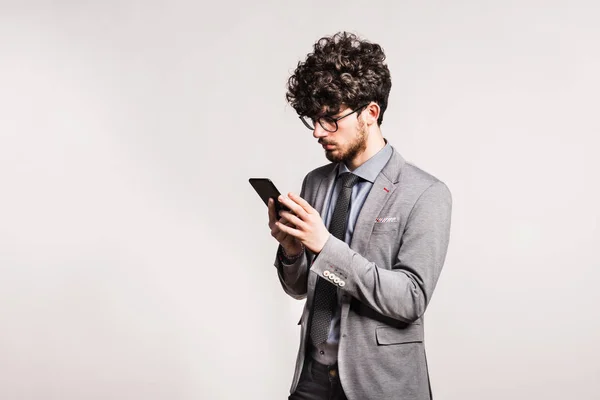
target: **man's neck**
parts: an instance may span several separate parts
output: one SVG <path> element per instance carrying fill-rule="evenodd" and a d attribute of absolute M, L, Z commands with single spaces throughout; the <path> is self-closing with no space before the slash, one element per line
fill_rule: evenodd
<path fill-rule="evenodd" d="M 353 171 L 361 165 L 363 164 L 380 151 L 386 144 L 380 130 L 376 130 L 378 131 L 370 134 L 367 140 L 367 144 L 366 148 L 363 152 L 359 154 L 352 160 L 346 162 L 346 167 L 351 171 Z"/>

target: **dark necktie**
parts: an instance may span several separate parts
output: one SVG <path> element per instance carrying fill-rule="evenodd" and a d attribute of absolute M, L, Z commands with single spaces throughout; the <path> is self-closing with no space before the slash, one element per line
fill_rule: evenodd
<path fill-rule="evenodd" d="M 328 336 L 330 323 L 337 301 L 337 286 L 318 276 L 315 289 L 310 335 L 312 344 L 316 346 L 326 341 Z M 339 176 L 341 188 L 329 226 L 329 232 L 335 237 L 345 242 L 345 235 L 347 224 L 349 205 L 353 186 L 359 181 L 359 177 L 351 173 L 344 173 Z"/>

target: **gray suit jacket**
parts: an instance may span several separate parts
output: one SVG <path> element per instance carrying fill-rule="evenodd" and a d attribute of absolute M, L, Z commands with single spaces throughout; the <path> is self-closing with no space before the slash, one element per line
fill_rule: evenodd
<path fill-rule="evenodd" d="M 308 250 L 291 266 L 284 269 L 276 256 L 275 265 L 284 291 L 297 300 L 307 298 L 300 322 L 301 338 L 294 376 L 290 393 L 296 389 L 304 363 L 308 323 L 317 277 L 328 271 L 338 277 L 337 285 L 343 289 L 338 360 L 339 376 L 348 400 L 420 400 L 432 398 L 425 352 L 423 315 L 433 293 L 445 259 L 450 235 L 452 199 L 447 186 L 440 180 L 409 163 L 394 149 L 391 158 L 378 176 L 360 212 L 350 246 L 331 235 L 318 256 Z M 304 179 L 300 195 L 322 214 L 326 195 L 334 183 L 336 164 L 331 163 L 311 171 Z"/>

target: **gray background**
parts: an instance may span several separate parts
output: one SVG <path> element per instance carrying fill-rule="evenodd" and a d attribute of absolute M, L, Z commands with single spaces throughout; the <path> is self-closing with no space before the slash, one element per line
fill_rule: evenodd
<path fill-rule="evenodd" d="M 454 198 L 453 227 L 447 261 L 427 315 L 426 344 L 435 399 L 600 399 L 600 324 L 598 319 L 600 166 L 598 158 L 600 67 L 600 4 L 595 1 L 511 1 L 179 2 L 126 0 L 102 2 L 0 2 L 0 399 L 282 399 L 288 395 L 299 338 L 298 318 L 303 304 L 288 297 L 280 287 L 273 264 L 276 243 L 268 231 L 266 209 L 246 180 L 250 177 L 270 177 L 282 191 L 299 191 L 304 173 L 327 162 L 321 148 L 284 100 L 286 78 L 319 37 L 346 29 L 381 44 L 388 56 L 393 86 L 382 132 L 404 157 L 448 183 Z"/>

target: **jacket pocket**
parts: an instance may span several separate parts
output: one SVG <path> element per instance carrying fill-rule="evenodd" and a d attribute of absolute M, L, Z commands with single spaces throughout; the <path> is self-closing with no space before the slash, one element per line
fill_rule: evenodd
<path fill-rule="evenodd" d="M 386 233 L 391 232 L 398 231 L 399 227 L 399 223 L 397 222 L 387 222 L 383 223 L 375 223 L 373 227 L 373 232 L 374 234 L 381 233 Z"/>
<path fill-rule="evenodd" d="M 407 343 L 414 343 L 423 342 L 423 325 L 410 324 L 403 328 L 398 328 L 387 326 L 377 326 L 375 331 L 377 343 L 379 345 L 389 345 Z"/>

